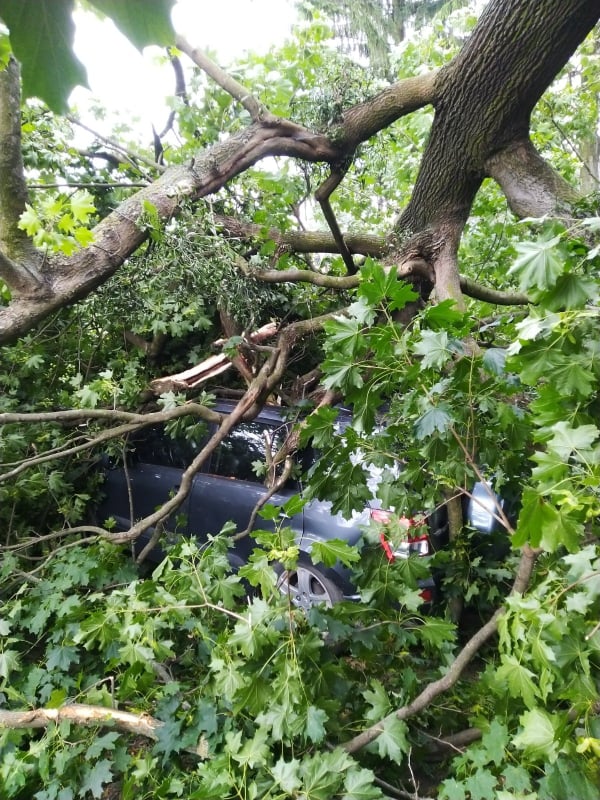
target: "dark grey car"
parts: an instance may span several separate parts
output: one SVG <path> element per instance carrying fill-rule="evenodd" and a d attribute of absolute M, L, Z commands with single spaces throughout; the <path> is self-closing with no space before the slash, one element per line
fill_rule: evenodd
<path fill-rule="evenodd" d="M 239 531 L 247 528 L 254 507 L 266 491 L 262 478 L 257 476 L 256 463 L 265 464 L 267 443 L 271 442 L 271 451 L 275 452 L 285 441 L 290 428 L 278 406 L 267 407 L 252 421 L 239 423 L 214 451 L 194 478 L 191 490 L 177 512 L 167 520 L 166 529 L 205 541 L 208 534 L 218 533 L 230 520 Z M 97 512 L 101 520 L 114 518 L 118 530 L 126 530 L 137 520 L 150 515 L 178 490 L 184 471 L 214 431 L 210 426 L 198 424 L 199 435 L 168 436 L 162 426 L 149 429 L 133 442 L 126 469 L 118 467 L 107 470 L 103 500 Z M 374 503 L 348 521 L 340 514 L 332 514 L 330 502 L 313 500 L 305 505 L 302 511 L 285 522 L 292 529 L 301 552 L 297 568 L 280 574 L 279 583 L 282 592 L 289 592 L 296 605 L 307 608 L 317 602 L 330 605 L 343 598 L 358 599 L 343 566 L 329 568 L 311 563 L 310 553 L 313 542 L 340 539 L 355 545 L 371 518 L 380 520 L 385 513 Z M 446 536 L 444 516 L 438 513 L 426 534 L 407 540 L 395 554 L 388 551 L 389 557 L 405 557 L 413 551 L 426 556 L 433 540 L 434 549 L 443 544 Z M 244 537 L 238 541 L 230 556 L 231 564 L 238 567 L 246 562 L 254 546 L 252 537 Z M 302 490 L 298 481 L 292 479 L 285 488 L 273 495 L 269 502 L 278 507 Z M 477 527 L 482 531 L 490 524 L 489 515 L 478 505 L 479 516 Z M 214 409 L 221 413 L 232 413 L 234 403 L 221 402 Z M 268 527 L 259 517 L 254 527 Z M 153 531 L 148 531 L 143 538 L 147 539 Z M 349 416 L 341 424 L 349 424 Z M 160 550 L 154 556 L 160 559 Z"/>

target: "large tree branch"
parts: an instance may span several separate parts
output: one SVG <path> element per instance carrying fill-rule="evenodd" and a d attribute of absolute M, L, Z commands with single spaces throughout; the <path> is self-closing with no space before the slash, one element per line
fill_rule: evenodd
<path fill-rule="evenodd" d="M 401 720 L 405 720 L 419 713 L 429 706 L 436 697 L 445 692 L 457 683 L 466 667 L 482 646 L 497 630 L 499 619 L 504 612 L 504 608 L 499 608 L 485 625 L 479 629 L 463 647 L 443 677 L 431 683 L 410 703 L 398 709 L 391 715 Z M 523 550 L 512 589 L 510 594 L 522 594 L 527 590 L 539 551 L 526 546 Z M 384 719 L 359 734 L 343 745 L 345 750 L 350 753 L 355 753 L 375 740 L 384 730 Z"/>
<path fill-rule="evenodd" d="M 532 110 L 559 70 L 597 22 L 600 11 L 596 0 L 537 0 L 533 2 L 492 2 L 487 5 L 475 29 L 457 57 L 438 74 L 434 90 L 436 113 L 411 200 L 397 223 L 398 231 L 421 231 L 448 220 L 462 224 L 467 218 L 474 198 L 487 172 L 487 159 L 515 141 L 527 137 Z"/>
<path fill-rule="evenodd" d="M 263 241 L 267 239 L 274 241 L 277 245 L 290 251 L 298 253 L 338 253 L 339 249 L 332 234 L 326 231 L 287 231 L 283 232 L 275 228 L 266 229 L 262 225 L 240 221 L 234 217 L 219 215 L 215 215 L 214 221 L 225 235 L 244 240 L 255 240 Z M 388 246 L 384 237 L 366 234 L 354 234 L 346 232 L 342 234 L 351 253 L 381 257 L 387 252 Z"/>
<path fill-rule="evenodd" d="M 107 728 L 121 732 L 145 737 L 154 741 L 158 739 L 160 729 L 164 726 L 164 722 L 145 713 L 137 714 L 100 706 L 76 703 L 72 703 L 56 708 L 38 708 L 30 710 L 12 711 L 0 709 L 0 729 L 38 729 L 60 724 L 63 720 L 83 727 Z M 201 735 L 196 748 L 185 748 L 189 752 L 201 758 L 207 758 L 209 754 L 206 739 Z"/>
<path fill-rule="evenodd" d="M 0 343 L 12 340 L 28 330 L 37 322 L 54 311 L 87 295 L 110 277 L 147 238 L 147 230 L 140 220 L 146 201 L 154 206 L 161 218 L 167 220 L 178 213 L 182 203 L 187 198 L 196 199 L 215 192 L 230 180 L 267 155 L 288 155 L 312 161 L 334 161 L 338 152 L 325 136 L 315 134 L 293 123 L 283 120 L 273 124 L 254 123 L 239 133 L 205 151 L 189 164 L 171 167 L 152 184 L 133 195 L 94 228 L 94 243 L 69 258 L 58 254 L 49 257 L 45 270 L 47 293 L 43 296 L 36 292 L 25 297 L 18 297 L 0 313 Z"/>
<path fill-rule="evenodd" d="M 186 54 L 192 61 L 247 110 L 253 121 L 257 121 L 261 118 L 268 115 L 268 109 L 255 98 L 249 90 L 214 62 L 201 50 L 192 46 L 182 35 L 178 35 L 176 41 L 177 48 Z"/>
<path fill-rule="evenodd" d="M 135 714 L 101 706 L 73 703 L 57 708 L 39 708 L 31 710 L 17 711 L 0 710 L 0 728 L 19 729 L 26 729 L 45 728 L 52 724 L 58 724 L 62 721 L 68 721 L 74 724 L 90 727 L 106 727 L 128 733 L 145 736 L 156 741 L 158 729 L 165 723 L 146 714 Z"/>
<path fill-rule="evenodd" d="M 248 275 L 257 280 L 269 283 L 308 283 L 325 288 L 344 290 L 354 288 L 360 284 L 360 275 L 346 276 L 336 276 L 309 270 L 252 270 L 248 266 L 239 264 L 241 269 Z M 468 278 L 459 275 L 459 282 L 462 292 L 471 298 L 492 304 L 507 306 L 530 304 L 531 300 L 524 293 L 506 292 L 484 286 Z M 429 278 L 431 273 L 429 266 L 424 260 L 415 259 L 400 266 L 398 273 L 399 278 L 406 277 L 418 276 Z M 295 234 L 298 238 L 302 234 Z"/>
<path fill-rule="evenodd" d="M 336 140 L 344 144 L 346 148 L 353 149 L 357 146 L 402 117 L 420 108 L 436 103 L 438 96 L 436 91 L 437 81 L 440 72 L 436 70 L 422 75 L 404 79 L 383 90 L 372 98 L 350 108 L 344 112 L 334 126 Z"/>
<path fill-rule="evenodd" d="M 480 301 L 492 304 L 505 306 L 526 305 L 532 302 L 526 294 L 509 291 L 503 291 L 482 285 L 468 278 L 461 276 L 460 283 L 463 294 Z"/>
<path fill-rule="evenodd" d="M 578 194 L 541 156 L 527 137 L 513 142 L 487 159 L 486 168 L 489 175 L 497 181 L 506 197 L 509 207 L 519 217 L 541 217 L 567 211 L 578 198 Z"/>
<path fill-rule="evenodd" d="M 327 231 L 289 231 L 283 232 L 273 228 L 267 230 L 261 225 L 241 221 L 232 217 L 216 215 L 215 222 L 226 235 L 244 240 L 262 240 L 269 239 L 290 252 L 299 253 L 339 253 L 335 238 Z M 239 261 L 240 268 L 247 274 L 258 280 L 270 283 L 287 282 L 307 282 L 318 286 L 343 290 L 356 287 L 360 279 L 356 276 L 333 276 L 311 270 L 251 270 L 245 262 Z M 460 286 L 463 293 L 471 298 L 492 304 L 509 306 L 516 305 L 526 305 L 532 301 L 525 294 L 498 290 L 478 283 L 467 277 L 460 276 Z M 389 246 L 385 238 L 375 235 L 342 233 L 350 252 L 380 258 L 386 255 Z"/>

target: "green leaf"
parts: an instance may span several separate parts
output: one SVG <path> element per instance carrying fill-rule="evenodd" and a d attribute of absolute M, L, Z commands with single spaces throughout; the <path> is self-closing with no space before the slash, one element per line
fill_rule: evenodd
<path fill-rule="evenodd" d="M 314 743 L 322 741 L 325 736 L 325 723 L 327 720 L 327 714 L 324 710 L 311 705 L 307 709 L 305 734 L 307 738 Z"/>
<path fill-rule="evenodd" d="M 373 689 L 364 690 L 363 695 L 366 701 L 371 707 L 366 714 L 366 719 L 375 722 L 384 718 L 390 713 L 391 707 L 388 695 L 383 685 L 379 680 L 374 679 L 370 682 Z"/>
<path fill-rule="evenodd" d="M 502 348 L 488 348 L 483 355 L 483 365 L 487 372 L 494 375 L 502 375 L 505 371 L 505 367 L 507 355 L 506 350 Z"/>
<path fill-rule="evenodd" d="M 568 475 L 569 469 L 568 465 L 562 463 L 555 454 L 544 451 L 536 451 L 529 458 L 537 464 L 532 471 L 532 478 L 542 486 L 551 488 Z"/>
<path fill-rule="evenodd" d="M 386 268 L 371 258 L 367 258 L 360 272 L 361 282 L 358 289 L 358 296 L 366 299 L 369 304 L 376 306 L 388 301 L 386 304 L 390 310 L 401 309 L 408 303 L 418 298 L 417 294 L 410 285 L 398 279 L 396 267 Z"/>
<path fill-rule="evenodd" d="M 357 301 L 351 304 L 347 308 L 347 312 L 349 316 L 356 320 L 362 325 L 369 326 L 373 325 L 376 318 L 376 313 L 373 308 L 364 297 L 360 297 Z"/>
<path fill-rule="evenodd" d="M 89 0 L 92 5 L 112 19 L 117 27 L 138 49 L 142 50 L 145 46 L 153 44 L 166 47 L 174 44 L 176 36 L 171 20 L 171 11 L 174 4 L 174 0 L 118 0 Z"/>
<path fill-rule="evenodd" d="M 549 313 L 542 309 L 532 308 L 529 315 L 523 320 L 516 324 L 516 328 L 518 332 L 518 339 L 521 341 L 530 341 L 535 339 L 542 333 L 548 333 L 554 330 L 560 324 L 561 318 L 559 314 L 553 313 Z M 509 351 L 512 352 L 512 345 Z"/>
<path fill-rule="evenodd" d="M 95 737 L 85 754 L 85 759 L 95 759 L 105 750 L 111 751 L 115 749 L 115 742 L 119 739 L 120 733 L 114 731 L 110 731 L 105 734 Z"/>
<path fill-rule="evenodd" d="M 252 586 L 259 587 L 263 596 L 268 597 L 274 588 L 276 581 L 276 575 L 266 553 L 254 552 L 250 557 L 247 563 L 240 568 L 238 572 L 239 576 L 247 580 Z"/>
<path fill-rule="evenodd" d="M 522 729 L 513 740 L 513 745 L 518 749 L 523 750 L 525 754 L 537 760 L 546 759 L 554 762 L 558 751 L 558 747 L 555 741 L 555 720 L 543 710 L 537 708 L 525 712 L 520 718 Z"/>
<path fill-rule="evenodd" d="M 350 319 L 343 317 L 338 317 L 334 319 L 327 321 L 324 326 L 327 334 L 327 350 L 339 356 L 345 355 L 353 359 L 361 350 L 366 350 L 366 341 L 362 333 L 362 324 L 356 319 Z"/>
<path fill-rule="evenodd" d="M 503 770 L 501 774 L 502 782 L 506 789 L 512 790 L 520 795 L 531 790 L 531 778 L 527 770 L 523 766 L 508 764 Z"/>
<path fill-rule="evenodd" d="M 419 628 L 419 634 L 426 642 L 435 647 L 440 648 L 447 643 L 454 641 L 456 632 L 456 624 L 443 619 L 434 617 L 426 617 Z"/>
<path fill-rule="evenodd" d="M 103 793 L 103 786 L 111 781 L 113 776 L 111 766 L 111 762 L 106 759 L 97 762 L 91 767 L 86 768 L 79 794 L 83 797 L 89 790 L 94 798 L 100 798 Z"/>
<path fill-rule="evenodd" d="M 593 449 L 591 444 L 600 436 L 600 432 L 595 425 L 581 425 L 575 428 L 567 421 L 562 420 L 552 426 L 553 437 L 547 442 L 547 449 L 556 454 L 562 461 L 567 462 L 572 455 L 579 461 L 584 462 L 588 460 Z"/>
<path fill-rule="evenodd" d="M 299 495 L 294 495 L 288 499 L 282 507 L 284 513 L 289 518 L 301 513 L 307 502 L 307 499 L 298 494 Z"/>
<path fill-rule="evenodd" d="M 383 723 L 383 730 L 378 737 L 376 741 L 377 750 L 380 757 L 387 757 L 399 764 L 401 763 L 404 755 L 409 751 L 410 747 L 407 737 L 408 728 L 405 722 L 394 715 L 387 717 Z"/>
<path fill-rule="evenodd" d="M 465 787 L 470 794 L 470 800 L 488 800 L 495 796 L 495 790 L 497 786 L 497 779 L 489 770 L 481 768 L 474 774 L 469 776 L 465 781 Z"/>
<path fill-rule="evenodd" d="M 567 273 L 559 277 L 554 287 L 547 293 L 543 297 L 543 305 L 553 311 L 564 309 L 582 308 L 590 299 L 594 297 L 598 289 L 596 282 L 591 279 L 578 276 L 572 273 Z"/>
<path fill-rule="evenodd" d="M 332 800 L 344 778 L 343 773 L 355 763 L 346 752 L 338 748 L 331 752 L 320 752 L 302 761 L 300 770 L 303 780 L 303 796 L 308 800 Z"/>
<path fill-rule="evenodd" d="M 454 422 L 448 403 L 442 402 L 435 406 L 430 408 L 420 417 L 415 421 L 415 435 L 420 440 L 424 439 L 432 435 L 436 431 L 443 434 Z"/>
<path fill-rule="evenodd" d="M 584 591 L 577 592 L 573 592 L 568 595 L 565 604 L 566 612 L 573 613 L 586 614 L 589 607 L 594 602 L 594 598 Z"/>
<path fill-rule="evenodd" d="M 299 768 L 300 762 L 296 759 L 287 762 L 281 757 L 275 764 L 271 771 L 271 773 L 276 783 L 287 793 L 292 796 L 295 796 L 295 790 L 300 787 L 301 781 L 299 775 Z"/>
<path fill-rule="evenodd" d="M 8 679 L 11 673 L 17 670 L 20 664 L 18 651 L 9 649 L 4 649 L 0 654 L 0 679 Z"/>
<path fill-rule="evenodd" d="M 89 386 L 86 385 L 75 393 L 79 398 L 81 407 L 86 408 L 95 408 L 98 404 L 100 400 L 100 395 Z"/>
<path fill-rule="evenodd" d="M 314 446 L 319 448 L 329 444 L 333 433 L 334 425 L 338 415 L 337 409 L 330 407 L 322 407 L 315 412 L 309 415 L 305 420 L 301 432 L 301 443 L 305 444 L 312 439 Z"/>
<path fill-rule="evenodd" d="M 444 328 L 443 329 L 462 327 L 465 321 L 468 317 L 465 313 L 457 310 L 455 300 L 449 299 L 427 307 L 423 313 L 423 317 L 432 329 Z"/>
<path fill-rule="evenodd" d="M 513 537 L 513 546 L 519 547 L 528 542 L 534 547 L 541 547 L 550 552 L 554 551 L 563 544 L 570 552 L 574 552 L 578 547 L 583 528 L 581 524 L 569 517 L 568 512 L 557 509 L 535 491 L 528 488 L 523 492 L 522 501 L 522 508 L 520 513 L 516 532 Z"/>
<path fill-rule="evenodd" d="M 514 698 L 522 698 L 525 704 L 530 708 L 534 706 L 539 693 L 535 679 L 535 674 L 518 662 L 514 656 L 510 655 L 503 657 L 502 664 L 497 671 L 496 676 L 499 681 L 506 682 L 510 696 Z"/>
<path fill-rule="evenodd" d="M 74 24 L 72 18 L 73 0 L 0 0 L 0 17 L 9 29 L 12 51 L 21 64 L 24 97 L 40 97 L 55 113 L 64 113 L 67 109 L 67 98 L 76 85 L 88 86 L 86 70 L 73 52 Z"/>
<path fill-rule="evenodd" d="M 516 246 L 518 257 L 508 272 L 509 275 L 517 274 L 520 290 L 526 293 L 531 289 L 549 289 L 554 286 L 558 278 L 562 273 L 565 266 L 562 256 L 557 247 L 561 240 L 560 235 L 549 240 L 532 242 L 520 242 Z"/>
<path fill-rule="evenodd" d="M 589 397 L 596 387 L 596 379 L 593 373 L 587 366 L 587 360 L 578 360 L 577 356 L 568 357 L 567 356 L 557 360 L 551 372 L 553 382 L 556 388 L 566 396 L 573 395 L 585 398 Z"/>
<path fill-rule="evenodd" d="M 368 769 L 359 769 L 349 771 L 346 776 L 344 786 L 344 791 L 340 800 L 378 800 L 385 797 L 379 787 L 375 785 L 375 777 L 373 772 Z"/>
<path fill-rule="evenodd" d="M 259 728 L 251 739 L 246 740 L 244 744 L 239 750 L 235 750 L 231 752 L 232 757 L 236 762 L 245 767 L 254 768 L 258 766 L 262 766 L 267 763 L 269 754 L 269 746 L 267 742 L 268 734 L 266 730 Z"/>
<path fill-rule="evenodd" d="M 79 190 L 70 198 L 71 211 L 73 218 L 81 224 L 87 224 L 89 218 L 96 210 L 92 196 L 87 190 Z"/>
<path fill-rule="evenodd" d="M 464 784 L 452 778 L 443 781 L 440 785 L 440 790 L 438 796 L 440 800 L 466 800 L 466 792 Z"/>
<path fill-rule="evenodd" d="M 570 758 L 561 757 L 548 768 L 545 777 L 540 784 L 540 793 L 536 797 L 548 798 L 553 800 L 598 800 L 598 787 L 596 781 L 592 782 L 585 773 L 585 764 Z"/>
<path fill-rule="evenodd" d="M 432 367 L 439 368 L 443 367 L 452 356 L 454 351 L 450 347 L 448 333 L 444 330 L 439 331 L 425 330 L 421 332 L 421 339 L 413 345 L 413 352 L 417 355 L 422 355 L 421 368 L 423 370 Z"/>
<path fill-rule="evenodd" d="M 25 211 L 23 211 L 19 219 L 18 225 L 19 229 L 24 230 L 30 237 L 35 235 L 42 227 L 42 222 L 36 211 L 32 207 L 29 203 L 25 203 Z"/>
<path fill-rule="evenodd" d="M 360 373 L 360 369 L 345 357 L 335 354 L 326 359 L 322 364 L 322 367 L 325 377 L 322 382 L 327 389 L 337 388 L 341 389 L 343 393 L 348 393 L 354 388 L 360 389 L 364 383 Z"/>
<path fill-rule="evenodd" d="M 339 561 L 347 566 L 360 560 L 360 556 L 356 549 L 345 541 L 337 538 L 313 543 L 310 554 L 314 564 L 321 563 L 328 567 L 332 567 Z"/>

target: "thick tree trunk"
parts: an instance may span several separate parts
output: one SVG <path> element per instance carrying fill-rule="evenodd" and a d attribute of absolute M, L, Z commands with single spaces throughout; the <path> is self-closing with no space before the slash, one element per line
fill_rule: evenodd
<path fill-rule="evenodd" d="M 528 143 L 530 114 L 542 94 L 597 21 L 600 9 L 597 0 L 538 0 L 534 2 L 505 0 L 489 4 L 470 38 L 458 56 L 438 74 L 434 88 L 435 117 L 411 201 L 396 223 L 394 237 L 403 244 L 400 254 L 408 247 L 412 256 L 422 256 L 435 268 L 435 293 L 440 300 L 450 298 L 462 305 L 456 256 L 457 244 L 477 192 L 487 174 L 494 171 L 518 213 L 537 207 L 544 213 L 554 209 L 568 193 L 562 181 L 550 179 L 553 170 L 538 157 Z M 537 206 L 524 203 L 519 184 L 527 176 L 527 201 L 533 196 L 541 201 Z M 516 183 L 510 180 L 510 169 L 519 166 L 520 177 Z M 518 142 L 522 146 L 518 152 L 513 149 Z"/>
<path fill-rule="evenodd" d="M 464 223 L 486 172 L 486 162 L 493 155 L 511 144 L 528 138 L 530 114 L 538 100 L 577 47 L 594 26 L 600 13 L 598 0 L 537 0 L 531 3 L 520 0 L 505 0 L 489 4 L 470 38 L 456 59 L 438 75 L 434 92 L 436 114 L 411 201 L 398 223 L 399 230 L 419 231 L 436 225 L 442 220 Z"/>

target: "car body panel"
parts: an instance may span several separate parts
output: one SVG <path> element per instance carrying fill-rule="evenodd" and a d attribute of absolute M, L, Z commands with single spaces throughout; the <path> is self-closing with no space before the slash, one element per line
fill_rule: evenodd
<path fill-rule="evenodd" d="M 181 483 L 182 469 L 146 463 L 139 461 L 127 468 L 115 467 L 106 471 L 103 493 L 105 497 L 98 509 L 97 514 L 99 521 L 103 523 L 109 518 L 115 519 L 117 530 L 126 530 L 139 520 L 152 514 L 175 494 Z M 190 500 L 189 494 L 178 509 L 164 521 L 164 529 L 186 535 L 190 533 L 188 522 L 188 511 Z"/>

